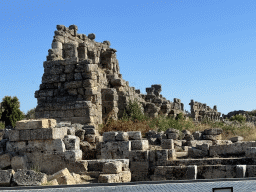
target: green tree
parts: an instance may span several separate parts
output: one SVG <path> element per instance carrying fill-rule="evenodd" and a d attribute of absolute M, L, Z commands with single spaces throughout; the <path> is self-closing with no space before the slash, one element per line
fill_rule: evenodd
<path fill-rule="evenodd" d="M 129 100 L 129 102 L 124 111 L 122 119 L 125 120 L 133 120 L 131 121 L 140 120 L 138 121 L 145 120 L 147 118 L 143 113 L 143 112 L 141 108 L 137 99 L 134 99 L 134 101 Z"/>
<path fill-rule="evenodd" d="M 1 103 L 4 110 L 4 111 L 1 116 L 1 121 L 5 122 L 5 126 L 10 126 L 14 127 L 16 126 L 16 122 L 23 119 L 24 117 L 22 111 L 20 111 L 20 103 L 17 97 L 15 95 L 13 98 L 10 96 L 5 96 L 2 101 L 2 103 Z"/>
<path fill-rule="evenodd" d="M 246 117 L 242 115 L 237 115 L 239 114 L 236 115 L 231 117 L 230 119 L 231 121 L 235 121 L 235 120 L 241 123 L 246 121 Z"/>
<path fill-rule="evenodd" d="M 34 108 L 32 109 L 31 109 L 27 112 L 26 117 L 26 119 L 35 119 L 35 108 Z"/>

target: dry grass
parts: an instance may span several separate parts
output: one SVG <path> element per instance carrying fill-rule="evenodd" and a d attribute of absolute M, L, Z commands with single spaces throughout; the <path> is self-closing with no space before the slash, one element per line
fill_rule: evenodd
<path fill-rule="evenodd" d="M 160 117 L 152 118 L 142 121 L 132 121 L 130 120 L 126 121 L 118 120 L 114 120 L 108 119 L 104 124 L 100 126 L 99 131 L 100 133 L 112 131 L 141 131 L 143 136 L 145 137 L 145 133 L 151 130 L 160 131 L 164 131 L 169 128 L 174 128 L 180 130 L 180 131 L 185 129 L 190 131 L 192 133 L 196 131 L 202 131 L 206 129 L 213 128 L 223 128 L 222 139 L 227 140 L 235 136 L 243 136 L 245 141 L 256 141 L 256 126 L 252 123 L 243 123 L 233 122 L 228 124 L 221 122 L 208 122 L 196 124 L 191 119 L 187 120 L 177 120 L 170 118 L 158 116 Z"/>

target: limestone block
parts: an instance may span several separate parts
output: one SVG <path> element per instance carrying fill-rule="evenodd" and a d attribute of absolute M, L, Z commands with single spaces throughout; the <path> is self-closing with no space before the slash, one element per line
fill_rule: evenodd
<path fill-rule="evenodd" d="M 176 153 L 175 149 L 168 149 L 168 160 L 175 160 L 176 158 Z"/>
<path fill-rule="evenodd" d="M 59 185 L 58 181 L 56 180 L 58 179 L 54 179 L 52 180 L 47 182 L 47 185 L 54 186 L 55 185 Z"/>
<path fill-rule="evenodd" d="M 85 135 L 85 140 L 91 143 L 95 143 L 96 141 L 96 136 L 92 134 L 89 134 Z"/>
<path fill-rule="evenodd" d="M 224 131 L 220 128 L 210 128 L 212 129 L 208 129 L 204 130 L 204 134 L 207 135 L 219 135 Z"/>
<path fill-rule="evenodd" d="M 248 158 L 256 158 L 256 147 L 248 147 L 245 152 L 245 156 Z"/>
<path fill-rule="evenodd" d="M 119 173 L 120 181 L 123 182 L 130 182 L 131 180 L 131 172 L 129 171 L 123 171 Z"/>
<path fill-rule="evenodd" d="M 179 130 L 172 128 L 170 128 L 166 130 L 165 133 L 166 134 L 171 133 L 175 133 L 179 134 L 181 132 Z"/>
<path fill-rule="evenodd" d="M 148 150 L 149 145 L 148 144 L 148 140 L 131 140 L 131 150 L 144 150 L 142 151 Z"/>
<path fill-rule="evenodd" d="M 116 141 L 128 141 L 129 140 L 129 136 L 127 132 L 118 132 L 118 134 L 116 136 Z"/>
<path fill-rule="evenodd" d="M 93 127 L 89 128 L 91 127 L 83 127 L 83 129 L 85 132 L 85 134 L 98 134 L 98 131 Z"/>
<path fill-rule="evenodd" d="M 19 141 L 19 130 L 10 130 L 9 137 L 9 141 Z"/>
<path fill-rule="evenodd" d="M 43 173 L 32 171 L 34 170 L 24 170 L 20 169 L 14 174 L 13 179 L 14 183 L 15 183 L 19 186 L 29 186 L 33 185 L 33 186 L 37 185 L 41 185 L 47 183 L 47 175 Z"/>
<path fill-rule="evenodd" d="M 235 136 L 237 137 L 233 137 L 229 139 L 234 143 L 238 141 L 243 141 L 245 139 L 241 136 Z"/>
<path fill-rule="evenodd" d="M 64 184 L 69 185 L 76 184 L 76 182 L 72 175 L 70 173 L 68 169 L 66 168 L 65 168 L 61 170 L 48 177 L 48 181 L 51 181 L 55 179 L 59 182 L 57 183 L 61 185 Z"/>
<path fill-rule="evenodd" d="M 98 182 L 101 183 L 118 183 L 120 182 L 120 178 L 119 174 L 100 174 L 100 176 L 98 178 Z"/>
<path fill-rule="evenodd" d="M 227 145 L 232 144 L 232 141 L 228 140 L 216 140 L 211 143 L 214 145 Z"/>
<path fill-rule="evenodd" d="M 211 147 L 213 143 L 213 141 L 209 140 L 192 140 L 194 141 L 189 141 L 188 140 L 187 145 L 192 147 L 196 147 L 196 145 L 209 144 Z"/>
<path fill-rule="evenodd" d="M 149 163 L 147 162 L 137 162 L 131 161 L 130 164 L 130 170 L 132 173 L 135 172 L 148 172 L 149 167 Z"/>
<path fill-rule="evenodd" d="M 167 133 L 167 138 L 170 139 L 177 140 L 179 136 L 179 134 L 177 133 Z"/>
<path fill-rule="evenodd" d="M 43 132 L 43 139 L 63 139 L 66 134 L 67 136 L 67 127 L 60 127 L 62 128 L 58 128 L 44 129 Z"/>
<path fill-rule="evenodd" d="M 75 135 L 75 128 L 73 127 L 67 127 L 67 134 L 70 135 Z"/>
<path fill-rule="evenodd" d="M 54 119 L 35 119 L 33 120 L 23 120 L 16 122 L 16 127 L 14 128 L 18 130 L 25 129 L 33 129 L 48 128 L 52 128 L 56 126 L 56 120 Z"/>
<path fill-rule="evenodd" d="M 129 140 L 141 140 L 142 138 L 141 132 L 139 131 L 131 131 L 127 132 L 129 136 Z"/>
<path fill-rule="evenodd" d="M 75 131 L 75 135 L 80 138 L 80 141 L 83 141 L 84 140 L 85 130 L 80 129 Z"/>
<path fill-rule="evenodd" d="M 80 141 L 79 137 L 71 135 L 66 135 L 63 140 L 65 144 L 66 150 L 80 150 Z"/>
<path fill-rule="evenodd" d="M 198 177 L 202 179 L 207 179 L 224 178 L 235 178 L 236 176 L 236 165 L 204 165 L 202 166 L 198 166 L 197 171 L 198 173 Z"/>
<path fill-rule="evenodd" d="M 149 157 L 149 150 L 145 151 L 138 150 L 136 151 L 135 149 L 134 151 L 130 151 L 129 154 L 129 161 L 132 162 L 144 162 L 148 161 Z"/>
<path fill-rule="evenodd" d="M 9 154 L 2 154 L 4 155 L 0 155 L 0 169 L 7 167 L 11 165 L 11 158 Z"/>
<path fill-rule="evenodd" d="M 117 132 L 104 132 L 103 135 L 103 140 L 104 142 L 115 141 L 116 137 L 116 135 L 119 133 Z"/>
<path fill-rule="evenodd" d="M 77 185 L 78 184 L 82 182 L 81 177 L 80 175 L 75 173 L 71 173 L 71 174 L 74 179 Z"/>
<path fill-rule="evenodd" d="M 202 158 L 208 155 L 208 151 L 206 151 L 198 149 L 191 147 L 193 148 L 189 148 L 188 151 L 189 158 L 190 157 L 197 157 Z"/>
<path fill-rule="evenodd" d="M 65 145 L 62 139 L 55 139 L 53 140 L 38 140 L 28 141 L 28 145 L 24 148 L 26 148 L 26 151 L 31 152 L 45 151 L 54 152 L 54 151 L 62 153 L 65 152 Z"/>
<path fill-rule="evenodd" d="M 208 151 L 210 146 L 209 144 L 204 144 L 198 145 L 197 143 L 196 148 L 197 148 L 204 151 Z"/>
<path fill-rule="evenodd" d="M 161 141 L 161 145 L 162 149 L 174 149 L 174 144 L 173 139 L 162 139 Z"/>
<path fill-rule="evenodd" d="M 71 117 L 71 120 L 72 124 L 77 123 L 84 124 L 91 123 L 92 122 L 92 118 L 88 116 L 83 116 L 85 117 Z"/>
<path fill-rule="evenodd" d="M 208 140 L 212 140 L 213 141 L 217 140 L 221 140 L 222 136 L 221 138 L 221 135 L 203 135 L 203 139 Z"/>
<path fill-rule="evenodd" d="M 22 156 L 14 156 L 13 158 L 12 156 L 11 162 L 11 166 L 14 171 L 17 171 L 19 169 L 26 169 L 28 168 L 27 159 L 26 157 Z"/>
<path fill-rule="evenodd" d="M 101 148 L 101 158 L 104 159 L 119 159 L 128 158 L 129 154 L 129 151 L 131 151 L 131 142 L 129 141 L 123 141 L 113 142 L 114 141 L 110 142 L 102 143 Z"/>
<path fill-rule="evenodd" d="M 6 142 L 6 151 L 9 152 L 21 152 L 26 150 L 26 142 L 22 141 L 16 142 L 7 141 L 9 142 Z"/>
<path fill-rule="evenodd" d="M 26 130 L 19 131 L 19 139 L 22 141 L 26 141 L 31 140 L 31 133 L 30 129 L 26 129 Z"/>
<path fill-rule="evenodd" d="M 166 163 L 166 162 L 168 159 L 168 150 L 166 149 L 162 150 L 156 150 L 156 158 L 157 164 L 163 165 L 162 164 Z"/>
<path fill-rule="evenodd" d="M 191 179 L 196 180 L 197 178 L 197 165 L 191 165 L 187 166 L 187 175 L 186 179 Z"/>
<path fill-rule="evenodd" d="M 245 178 L 246 170 L 246 165 L 236 165 L 236 178 Z"/>
<path fill-rule="evenodd" d="M 195 140 L 201 140 L 202 138 L 202 133 L 198 131 L 196 131 L 192 134 Z"/>
<path fill-rule="evenodd" d="M 71 161 L 83 160 L 82 159 L 82 151 L 80 150 L 68 150 L 64 152 L 65 159 Z"/>
<path fill-rule="evenodd" d="M 11 184 L 11 180 L 13 176 L 15 173 L 15 171 L 11 169 L 7 170 L 0 170 L 0 186 L 10 186 Z"/>
<path fill-rule="evenodd" d="M 121 172 L 122 170 L 122 162 L 116 161 L 114 162 L 105 163 L 103 166 L 103 173 L 106 174 L 116 174 Z"/>
<path fill-rule="evenodd" d="M 96 136 L 95 138 L 95 142 L 98 143 L 99 142 L 103 142 L 103 136 Z"/>

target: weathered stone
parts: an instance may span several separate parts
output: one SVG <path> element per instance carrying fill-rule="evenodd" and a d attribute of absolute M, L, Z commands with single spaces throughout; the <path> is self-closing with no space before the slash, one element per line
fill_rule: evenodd
<path fill-rule="evenodd" d="M 204 130 L 204 134 L 207 135 L 219 135 L 224 131 L 220 128 L 210 128 L 212 129 L 208 129 Z"/>
<path fill-rule="evenodd" d="M 52 128 L 56 126 L 56 120 L 54 119 L 40 119 L 38 120 L 23 120 L 16 122 L 16 127 L 14 128 L 18 130 L 25 129 L 33 129 L 48 128 Z"/>
<path fill-rule="evenodd" d="M 76 184 L 76 182 L 72 175 L 70 173 L 68 169 L 66 168 L 64 169 L 63 169 L 48 177 L 48 181 L 50 181 L 56 179 L 58 183 L 58 184 L 63 185 L 63 184 L 65 185 L 69 185 Z"/>
<path fill-rule="evenodd" d="M 148 150 L 149 146 L 148 144 L 148 140 L 131 140 L 131 150 L 144 150 L 142 151 Z"/>
<path fill-rule="evenodd" d="M 68 150 L 64 152 L 65 159 L 71 161 L 75 161 L 82 160 L 82 151 L 80 150 Z"/>
<path fill-rule="evenodd" d="M 116 137 L 116 134 L 117 136 L 118 132 L 104 132 L 103 135 L 103 141 L 106 142 L 111 141 L 115 141 Z"/>
<path fill-rule="evenodd" d="M 10 186 L 11 184 L 11 180 L 13 176 L 15 173 L 15 171 L 11 169 L 7 170 L 0 170 L 0 186 Z"/>
<path fill-rule="evenodd" d="M 39 173 L 32 170 L 22 170 L 20 169 L 14 174 L 13 179 L 14 183 L 15 183 L 19 186 L 23 186 L 40 185 L 45 184 L 47 181 L 47 175 L 43 173 Z"/>
<path fill-rule="evenodd" d="M 80 141 L 79 137 L 71 135 L 66 135 L 63 140 L 64 141 L 66 150 L 80 150 Z"/>
<path fill-rule="evenodd" d="M 115 139 L 117 140 L 115 141 L 128 141 L 129 140 L 129 136 L 127 132 L 118 132 Z"/>
<path fill-rule="evenodd" d="M 14 156 L 13 158 L 12 156 L 11 162 L 11 166 L 14 171 L 17 171 L 19 169 L 26 169 L 28 168 L 27 159 L 26 157 L 22 156 Z"/>
<path fill-rule="evenodd" d="M 174 149 L 174 146 L 173 139 L 162 139 L 161 141 L 161 145 L 162 149 Z"/>
<path fill-rule="evenodd" d="M 80 141 L 83 141 L 84 140 L 85 130 L 79 129 L 81 130 L 76 130 L 75 133 L 76 136 L 80 138 Z"/>
<path fill-rule="evenodd" d="M 141 140 L 142 139 L 141 132 L 139 131 L 131 131 L 127 132 L 129 136 L 129 140 Z"/>
<path fill-rule="evenodd" d="M 101 183 L 119 183 L 120 181 L 120 176 L 117 174 L 100 174 L 99 179 L 98 177 L 98 182 Z"/>
<path fill-rule="evenodd" d="M 103 166 L 103 173 L 106 174 L 116 174 L 121 172 L 122 170 L 122 162 L 116 161 L 114 162 L 105 163 Z"/>
<path fill-rule="evenodd" d="M 0 167 L 1 169 L 7 167 L 11 165 L 11 158 L 9 154 L 2 154 L 4 155 L 0 155 Z"/>
<path fill-rule="evenodd" d="M 233 143 L 239 141 L 243 141 L 244 139 L 244 138 L 240 136 L 238 136 L 234 137 L 230 138 L 230 139 Z"/>

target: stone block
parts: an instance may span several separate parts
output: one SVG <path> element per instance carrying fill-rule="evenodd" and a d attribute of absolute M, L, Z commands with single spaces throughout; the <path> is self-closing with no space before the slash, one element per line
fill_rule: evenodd
<path fill-rule="evenodd" d="M 141 140 L 142 138 L 141 132 L 139 131 L 131 131 L 127 132 L 129 136 L 129 140 Z"/>
<path fill-rule="evenodd" d="M 103 135 L 103 140 L 104 142 L 115 141 L 116 137 L 116 135 L 119 133 L 117 132 L 104 132 Z"/>
<path fill-rule="evenodd" d="M 101 183 L 118 183 L 120 182 L 120 178 L 118 174 L 100 174 L 100 176 L 98 178 L 98 182 Z"/>
<path fill-rule="evenodd" d="M 195 140 L 201 140 L 202 138 L 202 133 L 198 131 L 196 131 L 192 134 Z"/>
<path fill-rule="evenodd" d="M 128 158 L 129 154 L 129 151 L 131 151 L 131 142 L 129 141 L 121 141 L 113 142 L 114 141 L 110 142 L 102 143 L 101 148 L 101 158 L 104 159 L 123 159 Z"/>
<path fill-rule="evenodd" d="M 148 150 L 149 145 L 148 144 L 148 140 L 131 140 L 131 150 L 144 150 L 142 151 Z"/>
<path fill-rule="evenodd" d="M 246 172 L 246 165 L 236 165 L 236 178 L 245 178 Z"/>
<path fill-rule="evenodd" d="M 196 180 L 197 178 L 197 165 L 191 165 L 187 166 L 187 175 L 186 179 L 188 179 L 191 180 L 189 179 Z"/>
<path fill-rule="evenodd" d="M 195 147 L 198 145 L 207 144 L 209 144 L 209 146 L 212 146 L 213 142 L 214 141 L 208 140 L 194 140 L 192 141 L 188 141 L 187 144 L 188 146 Z"/>
<path fill-rule="evenodd" d="M 32 186 L 41 185 L 47 183 L 47 175 L 43 173 L 32 171 L 34 170 L 24 170 L 20 169 L 14 174 L 13 179 L 14 183 L 19 186 L 29 186 L 34 185 Z"/>
<path fill-rule="evenodd" d="M 170 128 L 166 130 L 165 133 L 166 134 L 171 133 L 175 133 L 179 134 L 181 132 L 179 130 L 172 128 Z"/>
<path fill-rule="evenodd" d="M 208 129 L 204 130 L 204 134 L 207 135 L 219 135 L 224 131 L 220 128 L 210 128 L 212 129 Z"/>
<path fill-rule="evenodd" d="M 4 155 L 0 155 L 0 169 L 7 167 L 11 165 L 11 158 L 9 154 L 2 154 Z"/>
<path fill-rule="evenodd" d="M 168 149 L 168 160 L 175 160 L 176 158 L 176 153 L 175 149 Z"/>
<path fill-rule="evenodd" d="M 31 140 L 31 130 L 27 129 L 25 130 L 19 131 L 19 137 L 20 141 L 26 141 Z"/>
<path fill-rule="evenodd" d="M 231 178 L 235 178 L 236 176 L 236 165 L 201 165 L 203 166 L 198 166 L 197 170 L 198 174 L 198 176 L 197 174 L 198 179 L 208 179 Z"/>
<path fill-rule="evenodd" d="M 94 127 L 92 128 L 84 128 L 83 126 L 83 130 L 85 131 L 85 134 L 90 134 L 97 135 L 98 133 L 98 132 Z"/>
<path fill-rule="evenodd" d="M 135 172 L 148 172 L 149 167 L 149 163 L 147 162 L 137 162 L 131 161 L 130 164 L 130 170 L 132 173 Z"/>
<path fill-rule="evenodd" d="M 129 140 L 129 136 L 127 132 L 118 132 L 118 134 L 116 136 L 116 141 L 128 141 Z"/>
<path fill-rule="evenodd" d="M 179 136 L 179 134 L 177 133 L 167 133 L 167 138 L 170 139 L 177 140 Z"/>
<path fill-rule="evenodd" d="M 13 158 L 12 156 L 11 162 L 11 166 L 14 171 L 17 171 L 19 169 L 26 169 L 28 168 L 28 164 L 27 161 L 28 161 L 26 157 L 22 156 L 14 156 Z"/>
<path fill-rule="evenodd" d="M 80 150 L 68 150 L 64 152 L 64 156 L 66 160 L 73 161 L 82 160 L 82 151 Z"/>
<path fill-rule="evenodd" d="M 166 161 L 167 163 L 168 157 L 168 150 L 166 149 L 162 150 L 156 150 L 156 157 L 157 165 L 165 165 Z"/>
<path fill-rule="evenodd" d="M 188 155 L 189 157 L 198 158 L 199 157 L 200 158 L 204 158 L 202 157 L 208 156 L 208 151 L 206 151 L 198 149 L 191 147 L 193 148 L 189 148 L 188 151 Z"/>
<path fill-rule="evenodd" d="M 28 141 L 28 145 L 25 146 L 27 152 L 39 152 L 37 151 L 44 152 L 46 151 L 51 152 L 58 152 L 63 153 L 65 150 L 65 145 L 62 139 L 56 139 L 52 140 L 38 140 Z"/>
<path fill-rule="evenodd" d="M 25 129 L 33 129 L 48 128 L 52 128 L 56 126 L 56 124 L 57 124 L 55 119 L 35 119 L 31 120 L 23 120 L 16 122 L 16 127 L 14 128 L 18 130 Z"/>
<path fill-rule="evenodd" d="M 53 180 L 47 182 L 47 184 L 51 186 L 58 185 L 60 184 L 58 183 L 57 179 L 53 179 Z"/>
<path fill-rule="evenodd" d="M 123 182 L 130 182 L 131 180 L 131 172 L 129 171 L 123 171 L 119 173 L 120 181 Z"/>
<path fill-rule="evenodd" d="M 9 141 L 19 141 L 19 130 L 10 130 L 9 133 L 10 131 L 9 136 Z"/>
<path fill-rule="evenodd" d="M 248 158 L 256 158 L 256 147 L 248 147 L 245 152 L 245 156 Z"/>
<path fill-rule="evenodd" d="M 91 143 L 95 143 L 96 141 L 96 136 L 92 134 L 89 134 L 85 135 L 85 140 Z"/>
<path fill-rule="evenodd" d="M 129 154 L 129 161 L 132 162 L 145 162 L 149 160 L 149 150 L 145 151 L 137 150 L 139 151 L 130 151 Z"/>
<path fill-rule="evenodd" d="M 75 135 L 75 128 L 73 127 L 67 127 L 67 134 L 70 135 Z"/>
<path fill-rule="evenodd" d="M 71 117 L 71 120 L 72 124 L 78 123 L 83 124 L 91 123 L 92 122 L 92 118 L 88 116 L 85 116 L 81 117 Z"/>
<path fill-rule="evenodd" d="M 66 135 L 63 140 L 64 141 L 66 150 L 80 150 L 80 141 L 79 137 L 71 135 Z"/>
<path fill-rule="evenodd" d="M 162 149 L 174 149 L 174 144 L 173 139 L 162 139 L 161 141 L 161 145 Z"/>
<path fill-rule="evenodd" d="M 65 185 L 69 185 L 76 184 L 76 182 L 73 176 L 72 176 L 67 168 L 65 168 L 61 170 L 48 177 L 48 181 L 51 181 L 55 179 L 57 180 L 58 184 L 63 185 L 63 184 Z"/>
<path fill-rule="evenodd" d="M 7 141 L 9 142 L 6 142 L 6 151 L 9 152 L 22 152 L 26 150 L 26 142 L 22 141 L 16 142 Z M 1 157 L 0 159 L 1 161 Z"/>
<path fill-rule="evenodd" d="M 203 139 L 208 140 L 216 141 L 217 140 L 221 140 L 222 139 L 221 135 L 203 135 Z"/>
<path fill-rule="evenodd" d="M 95 138 L 95 142 L 98 143 L 99 142 L 103 142 L 103 136 L 96 136 Z"/>
<path fill-rule="evenodd" d="M 11 169 L 7 170 L 0 170 L 0 186 L 10 186 L 11 184 L 11 180 L 13 176 L 15 173 L 15 171 Z"/>
<path fill-rule="evenodd" d="M 84 139 L 85 131 L 81 129 L 75 131 L 75 135 L 80 138 L 81 141 L 85 140 Z"/>
<path fill-rule="evenodd" d="M 238 141 L 243 141 L 245 139 L 241 136 L 235 136 L 237 137 L 233 137 L 229 139 L 234 143 Z"/>
<path fill-rule="evenodd" d="M 122 170 L 122 162 L 116 161 L 112 162 L 109 162 L 104 164 L 103 167 L 103 173 L 106 174 L 116 174 L 121 172 Z"/>

